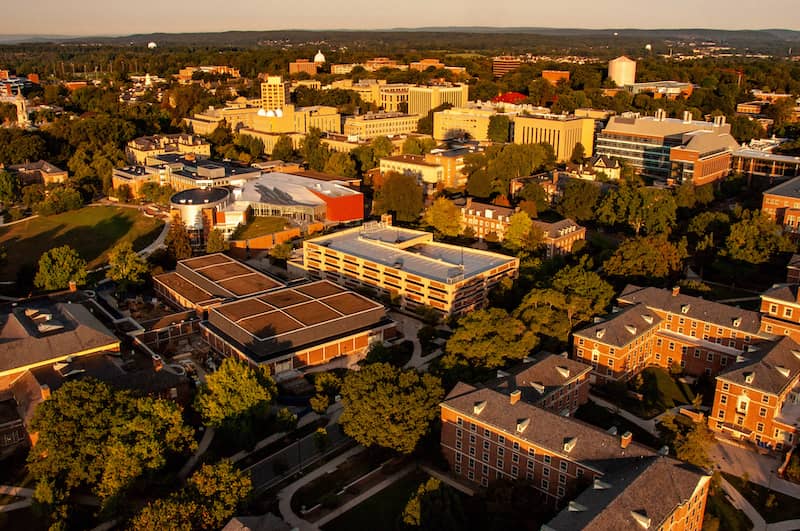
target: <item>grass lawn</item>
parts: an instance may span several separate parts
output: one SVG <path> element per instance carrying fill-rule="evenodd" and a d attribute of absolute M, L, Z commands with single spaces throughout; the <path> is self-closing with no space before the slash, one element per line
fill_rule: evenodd
<path fill-rule="evenodd" d="M 426 475 L 412 472 L 327 524 L 321 528 L 325 531 L 345 531 L 375 529 L 392 529 L 395 523 L 401 515 L 408 501 L 420 484 L 426 480 Z"/>
<path fill-rule="evenodd" d="M 289 223 L 284 217 L 254 217 L 252 221 L 246 225 L 238 227 L 231 237 L 234 240 L 243 240 L 255 238 L 284 230 Z"/>
<path fill-rule="evenodd" d="M 796 499 L 778 492 L 770 490 L 769 488 L 749 482 L 745 482 L 742 478 L 727 474 L 723 474 L 726 480 L 736 488 L 764 518 L 767 523 L 772 523 L 787 520 L 800 519 L 800 505 Z"/>
<path fill-rule="evenodd" d="M 641 401 L 631 396 L 622 396 L 618 393 L 603 396 L 618 405 L 622 408 L 644 419 L 652 418 L 665 411 L 678 405 L 691 404 L 695 395 L 689 385 L 678 381 L 666 370 L 655 367 L 650 367 L 641 372 L 642 386 L 636 390 L 643 395 L 645 401 Z M 638 381 L 638 377 L 633 381 Z"/>
<path fill-rule="evenodd" d="M 633 435 L 633 440 L 639 443 L 644 444 L 653 448 L 658 448 L 662 445 L 658 438 L 627 420 L 611 412 L 607 409 L 591 401 L 589 401 L 578 409 L 575 414 L 575 418 L 591 424 L 601 429 L 606 430 L 613 426 L 616 426 L 620 435 L 626 431 L 630 431 Z"/>
<path fill-rule="evenodd" d="M 750 531 L 753 527 L 752 523 L 749 519 L 743 512 L 735 507 L 729 502 L 720 488 L 716 494 L 709 494 L 707 499 L 706 510 L 703 529 L 711 528 L 712 521 L 717 520 L 719 525 L 716 529 L 728 531 Z"/>
<path fill-rule="evenodd" d="M 110 206 L 88 207 L 53 216 L 39 217 L 8 227 L 0 227 L 0 244 L 8 250 L 9 260 L 0 270 L 0 280 L 14 280 L 20 268 L 24 266 L 36 266 L 41 255 L 51 248 L 70 244 L 88 263 L 89 269 L 96 268 L 105 262 L 108 251 L 120 241 L 131 241 L 137 250 L 146 247 L 159 235 L 163 225 L 161 220 L 146 217 L 136 209 Z"/>

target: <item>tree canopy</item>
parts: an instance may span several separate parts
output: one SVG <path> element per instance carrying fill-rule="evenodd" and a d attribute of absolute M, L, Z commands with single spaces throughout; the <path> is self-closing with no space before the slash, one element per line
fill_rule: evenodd
<path fill-rule="evenodd" d="M 423 188 L 417 183 L 417 179 L 413 176 L 389 172 L 382 186 L 378 192 L 373 205 L 374 214 L 381 214 L 393 211 L 399 221 L 413 221 L 418 218 L 423 207 Z"/>
<path fill-rule="evenodd" d="M 673 244 L 666 237 L 658 235 L 639 237 L 625 240 L 608 260 L 604 264 L 603 268 L 608 275 L 643 280 L 665 279 L 682 271 L 682 262 L 686 255 L 686 248 L 685 241 L 678 245 Z"/>
<path fill-rule="evenodd" d="M 537 343 L 537 339 L 520 320 L 510 316 L 505 310 L 498 308 L 490 308 L 469 313 L 461 318 L 453 334 L 447 342 L 445 355 L 442 359 L 442 364 L 446 369 L 462 365 L 477 369 L 493 369 L 503 366 L 510 360 L 518 361 L 527 356 Z"/>
<path fill-rule="evenodd" d="M 438 197 L 425 212 L 423 218 L 423 222 L 427 225 L 434 228 L 438 232 L 446 236 L 457 236 L 461 231 L 461 225 L 462 217 L 461 210 L 450 200 L 443 197 Z"/>
<path fill-rule="evenodd" d="M 429 431 L 430 424 L 438 414 L 438 405 L 444 395 L 439 379 L 429 374 L 420 374 L 413 369 L 403 371 L 387 363 L 376 363 L 348 373 L 344 380 L 341 391 L 344 408 L 340 421 L 345 433 L 364 446 L 378 445 L 405 454 L 413 452 L 421 438 Z"/>
<path fill-rule="evenodd" d="M 594 219 L 595 215 L 595 208 L 600 197 L 600 191 L 598 187 L 591 182 L 577 179 L 571 179 L 566 186 L 562 197 L 557 206 L 558 211 L 564 216 L 579 221 L 586 221 Z"/>
<path fill-rule="evenodd" d="M 134 396 L 130 392 L 116 391 L 105 384 L 91 379 L 84 379 L 66 383 L 52 394 L 51 398 L 38 405 L 30 425 L 31 431 L 39 433 L 37 444 L 28 457 L 29 469 L 38 482 L 48 484 L 49 488 L 42 490 L 57 494 L 49 501 L 65 500 L 73 490 L 87 486 L 94 494 L 107 501 L 117 496 L 148 471 L 158 470 L 165 465 L 169 454 L 192 450 L 196 445 L 191 428 L 184 425 L 180 409 L 172 401 Z"/>
<path fill-rule="evenodd" d="M 213 253 L 224 252 L 228 250 L 228 243 L 225 239 L 223 234 L 220 230 L 215 228 L 209 232 L 206 244 L 206 253 Z"/>
<path fill-rule="evenodd" d="M 732 259 L 753 264 L 761 264 L 769 261 L 776 252 L 790 250 L 792 245 L 788 238 L 782 234 L 782 229 L 760 211 L 743 211 L 739 221 L 730 227 L 730 231 L 725 241 L 724 254 Z"/>
<path fill-rule="evenodd" d="M 218 427 L 227 421 L 233 421 L 257 408 L 266 406 L 274 399 L 277 393 L 273 380 L 264 369 L 255 370 L 248 365 L 230 357 L 224 360 L 217 371 L 208 375 L 195 400 L 195 407 L 207 425 Z"/>
<path fill-rule="evenodd" d="M 115 246 L 109 253 L 109 268 L 106 273 L 106 277 L 117 282 L 125 289 L 128 285 L 138 285 L 143 283 L 149 270 L 146 260 L 133 250 L 132 244 L 128 241 L 124 241 Z"/>
<path fill-rule="evenodd" d="M 72 247 L 65 245 L 51 249 L 43 254 L 39 259 L 37 272 L 34 281 L 36 287 L 46 290 L 55 290 L 67 288 L 72 280 L 78 285 L 83 285 L 86 281 L 87 276 L 86 263 Z"/>
<path fill-rule="evenodd" d="M 191 243 L 187 228 L 179 214 L 176 213 L 172 218 L 170 226 L 164 242 L 168 251 L 175 260 L 183 260 L 192 256 L 192 252 Z"/>

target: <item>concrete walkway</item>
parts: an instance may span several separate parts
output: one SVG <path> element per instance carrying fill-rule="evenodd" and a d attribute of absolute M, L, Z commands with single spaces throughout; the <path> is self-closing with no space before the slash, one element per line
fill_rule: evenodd
<path fill-rule="evenodd" d="M 745 498 L 742 494 L 725 479 L 721 477 L 721 485 L 726 494 L 729 496 L 733 505 L 744 512 L 751 521 L 753 525 L 753 531 L 766 531 L 767 527 L 765 520 Z"/>
<path fill-rule="evenodd" d="M 748 448 L 741 448 L 726 441 L 718 440 L 709 450 L 709 456 L 718 470 L 740 477 L 747 475 L 749 481 L 800 500 L 800 485 L 782 479 L 777 476 L 777 470 L 780 464 L 777 458 L 770 455 L 762 455 Z"/>
<path fill-rule="evenodd" d="M 357 446 L 332 460 L 287 486 L 278 493 L 279 509 L 283 518 L 292 528 L 296 528 L 300 531 L 318 531 L 319 527 L 303 519 L 294 513 L 291 507 L 291 500 L 295 493 L 303 486 L 309 483 L 315 479 L 335 470 L 341 464 L 351 457 L 360 453 L 365 449 L 363 446 Z"/>
<path fill-rule="evenodd" d="M 655 419 L 644 420 L 616 405 L 593 394 L 589 394 L 589 398 L 595 403 L 613 412 L 623 418 L 652 434 L 658 436 Z"/>
<path fill-rule="evenodd" d="M 201 456 L 207 451 L 213 439 L 215 432 L 213 428 L 207 427 L 195 453 L 190 457 L 181 469 L 178 476 L 181 480 L 185 480 L 193 470 Z"/>
<path fill-rule="evenodd" d="M 766 529 L 768 531 L 795 531 L 800 530 L 800 520 L 789 520 L 787 521 L 780 522 L 769 524 L 767 524 Z"/>
<path fill-rule="evenodd" d="M 164 246 L 164 243 L 170 228 L 171 223 L 170 219 L 164 220 L 164 225 L 162 231 L 156 239 L 149 245 L 137 253 L 143 256 L 149 256 L 153 252 L 159 248 Z"/>
<path fill-rule="evenodd" d="M 33 501 L 32 498 L 23 499 L 25 500 L 4 505 L 0 505 L 0 513 L 4 512 L 8 512 L 29 507 L 31 506 Z"/>
<path fill-rule="evenodd" d="M 29 507 L 32 505 L 32 497 L 34 493 L 33 489 L 9 485 L 0 485 L 0 494 L 23 498 L 22 500 L 17 501 L 3 505 L 0 505 L 0 513 L 4 512 L 8 512 Z"/>
<path fill-rule="evenodd" d="M 375 485 L 366 491 L 321 518 L 314 523 L 318 527 L 322 526 L 376 494 L 397 481 L 412 471 L 414 467 L 413 463 L 409 465 Z"/>
<path fill-rule="evenodd" d="M 23 497 L 31 497 L 34 493 L 34 489 L 8 485 L 0 485 L 0 494 L 7 495 Z"/>

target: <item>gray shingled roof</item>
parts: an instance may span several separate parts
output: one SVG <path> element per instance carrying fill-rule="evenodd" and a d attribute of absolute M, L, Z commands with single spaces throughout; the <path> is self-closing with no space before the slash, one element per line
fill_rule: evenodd
<path fill-rule="evenodd" d="M 644 304 L 638 303 L 611 315 L 605 320 L 575 332 L 575 336 L 589 339 L 616 347 L 622 347 L 639 337 L 645 332 L 657 327 L 663 320 Z"/>
<path fill-rule="evenodd" d="M 763 293 L 763 296 L 792 303 L 798 303 L 798 286 L 789 284 L 777 284 Z"/>
<path fill-rule="evenodd" d="M 612 472 L 600 479 L 608 488 L 588 488 L 576 498 L 572 508 L 586 510 L 572 510 L 565 508 L 542 529 L 558 531 L 591 530 L 602 531 L 640 528 L 632 513 L 637 512 L 651 519 L 650 529 L 658 529 L 677 507 L 690 499 L 704 475 L 699 469 L 668 457 L 651 456 L 621 460 Z"/>
<path fill-rule="evenodd" d="M 795 381 L 800 371 L 800 345 L 788 337 L 784 337 L 776 342 L 762 345 L 759 350 L 748 354 L 747 359 L 735 364 L 726 371 L 720 374 L 718 378 L 754 389 L 773 394 L 779 394 Z"/>
<path fill-rule="evenodd" d="M 498 378 L 486 385 L 506 394 L 518 388 L 522 393 L 522 399 L 533 404 L 581 375 L 591 371 L 591 366 L 572 359 L 553 354 L 546 354 L 541 357 L 530 362 L 518 365 L 506 371 L 507 375 Z M 536 388 L 540 386 L 541 392 Z"/>
<path fill-rule="evenodd" d="M 627 448 L 621 448 L 619 436 L 613 435 L 581 421 L 568 417 L 564 417 L 522 401 L 511 404 L 508 396 L 490 388 L 478 388 L 459 382 L 446 398 L 443 405 L 464 415 L 501 430 L 509 435 L 523 440 L 603 473 L 608 472 L 616 468 L 619 459 L 634 457 L 655 455 L 652 450 L 633 441 Z M 574 437 L 577 442 L 570 452 L 563 451 L 564 443 Z M 518 421 L 529 419 L 528 427 L 521 433 L 517 432 Z M 475 404 L 485 402 L 485 406 L 478 415 L 474 411 Z"/>
<path fill-rule="evenodd" d="M 760 331 L 760 313 L 753 311 L 747 310 L 693 296 L 682 294 L 673 295 L 671 290 L 648 287 L 644 288 L 628 284 L 617 299 L 622 303 L 634 304 L 641 303 L 650 308 L 657 309 L 677 315 L 685 315 L 690 318 L 699 320 L 719 326 L 737 330 L 754 335 Z M 734 326 L 734 320 L 741 319 L 739 326 Z"/>
<path fill-rule="evenodd" d="M 780 184 L 765 191 L 764 194 L 776 195 L 779 196 L 793 198 L 800 198 L 800 177 L 796 177 Z"/>
<path fill-rule="evenodd" d="M 539 220 L 533 220 L 533 225 L 543 231 L 544 235 L 551 238 L 557 238 L 561 235 L 560 230 L 571 228 L 575 227 L 573 232 L 580 230 L 582 227 L 573 220 L 568 218 L 562 220 L 550 223 Z"/>

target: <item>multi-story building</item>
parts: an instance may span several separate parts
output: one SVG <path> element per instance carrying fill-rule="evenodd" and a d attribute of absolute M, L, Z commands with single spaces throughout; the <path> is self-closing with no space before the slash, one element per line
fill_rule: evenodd
<path fill-rule="evenodd" d="M 625 90 L 634 95 L 645 93 L 652 95 L 654 99 L 666 98 L 672 100 L 674 100 L 680 97 L 688 99 L 692 94 L 694 87 L 691 83 L 672 81 L 655 81 L 651 82 L 647 82 L 628 84 L 624 86 Z"/>
<path fill-rule="evenodd" d="M 767 179 L 771 182 L 778 180 L 800 176 L 800 156 L 783 155 L 752 149 L 743 148 L 733 152 L 732 159 L 732 172 L 744 175 L 749 181 L 754 177 Z"/>
<path fill-rule="evenodd" d="M 148 156 L 155 156 L 167 153 L 193 154 L 209 158 L 211 154 L 210 143 L 197 136 L 189 134 L 168 134 L 139 137 L 128 142 L 125 151 L 129 163 L 139 165 L 144 164 Z"/>
<path fill-rule="evenodd" d="M 556 85 L 560 82 L 564 82 L 568 84 L 570 80 L 570 71 L 553 70 L 542 70 L 542 78 L 547 81 L 552 85 Z"/>
<path fill-rule="evenodd" d="M 608 78 L 619 87 L 623 87 L 627 85 L 631 85 L 635 83 L 636 67 L 636 61 L 633 60 L 625 56 L 621 56 L 608 62 Z"/>
<path fill-rule="evenodd" d="M 582 143 L 585 153 L 592 153 L 594 144 L 594 120 L 589 118 L 583 118 L 572 115 L 538 114 L 540 115 L 519 115 L 515 117 L 514 122 L 513 143 L 520 144 L 547 143 L 553 147 L 557 161 L 562 162 L 570 159 L 577 144 Z"/>
<path fill-rule="evenodd" d="M 592 366 L 567 358 L 565 352 L 563 355 L 545 354 L 536 358 L 527 359 L 521 364 L 506 370 L 499 370 L 497 378 L 486 385 L 505 394 L 515 390 L 521 391 L 521 400 L 548 410 L 563 416 L 572 416 L 580 406 L 589 400 L 589 375 Z"/>
<path fill-rule="evenodd" d="M 455 203 L 460 208 L 462 225 L 465 228 L 470 228 L 476 238 L 500 241 L 505 240 L 505 235 L 510 224 L 510 219 L 516 210 L 512 208 L 474 201 L 470 196 L 465 199 Z"/>
<path fill-rule="evenodd" d="M 318 64 L 307 59 L 298 59 L 295 61 L 289 63 L 288 67 L 290 75 L 301 73 L 306 73 L 313 76 L 317 74 L 318 70 Z"/>
<path fill-rule="evenodd" d="M 267 110 L 282 110 L 290 100 L 290 91 L 291 83 L 283 80 L 281 76 L 268 76 L 266 81 L 261 84 L 261 108 Z"/>
<path fill-rule="evenodd" d="M 227 75 L 234 78 L 239 78 L 240 74 L 239 70 L 228 66 L 220 65 L 215 66 L 188 66 L 179 70 L 179 72 L 176 76 L 179 82 L 184 84 L 191 82 L 195 73 L 199 73 L 215 75 Z"/>
<path fill-rule="evenodd" d="M 257 168 L 235 164 L 224 161 L 217 161 L 201 158 L 192 154 L 182 155 L 171 153 L 148 157 L 145 163 L 145 173 L 150 176 L 152 180 L 164 184 L 168 184 L 178 191 L 195 188 L 230 186 L 242 186 L 245 182 L 260 177 L 261 171 Z M 117 177 L 122 179 L 123 175 L 117 173 Z M 139 171 L 134 168 L 134 172 Z"/>
<path fill-rule="evenodd" d="M 787 269 L 786 282 L 792 284 L 800 284 L 800 254 L 793 254 L 789 261 L 787 265 Z"/>
<path fill-rule="evenodd" d="M 391 226 L 386 216 L 384 222 L 374 222 L 358 227 L 304 241 L 302 265 L 290 262 L 290 266 L 299 268 L 311 277 L 328 279 L 351 288 L 363 287 L 373 289 L 377 294 L 395 297 L 403 308 L 414 309 L 424 305 L 434 308 L 445 315 L 460 315 L 485 305 L 489 290 L 504 278 L 517 276 L 520 260 L 505 255 L 435 242 L 431 233 Z"/>
<path fill-rule="evenodd" d="M 513 120 L 513 115 L 498 112 L 494 109 L 455 108 L 433 113 L 433 137 L 438 140 L 443 140 L 466 137 L 482 142 L 489 141 L 489 126 L 493 116 L 504 115 Z"/>
<path fill-rule="evenodd" d="M 717 376 L 714 403 L 708 419 L 709 427 L 714 431 L 772 449 L 781 450 L 795 444 L 800 423 L 800 389 L 798 385 L 800 377 L 800 345 L 787 336 L 774 343 L 763 344 L 737 359 L 737 363 Z"/>
<path fill-rule="evenodd" d="M 800 287 L 796 282 L 792 284 L 782 284 L 776 285 L 762 293 L 760 310 L 761 314 L 761 328 L 763 333 L 771 335 L 790 337 L 796 341 L 800 342 Z M 786 272 L 793 272 L 793 267 L 794 257 Z"/>
<path fill-rule="evenodd" d="M 347 136 L 357 137 L 360 139 L 370 139 L 381 136 L 393 136 L 415 132 L 420 116 L 416 115 L 394 112 L 383 112 L 381 113 L 368 113 L 356 116 L 352 116 L 345 119 L 344 126 L 344 134 Z"/>
<path fill-rule="evenodd" d="M 8 166 L 4 169 L 13 174 L 18 175 L 22 182 L 23 186 L 34 184 L 42 184 L 47 185 L 64 183 L 68 178 L 68 172 L 59 168 L 43 159 L 36 162 L 30 162 Z"/>
<path fill-rule="evenodd" d="M 454 107 L 460 107 L 465 106 L 468 101 L 468 85 L 464 84 L 448 85 L 416 86 L 410 87 L 408 95 L 408 106 L 407 113 L 425 116 L 431 110 L 445 103 L 449 103 Z"/>
<path fill-rule="evenodd" d="M 563 255 L 571 253 L 573 246 L 576 242 L 585 240 L 586 236 L 586 229 L 578 224 L 573 220 L 568 218 L 555 222 L 546 222 L 539 220 L 533 220 L 533 226 L 542 232 L 542 242 L 545 247 L 547 257 L 550 258 L 554 256 Z"/>
<path fill-rule="evenodd" d="M 517 69 L 521 66 L 522 62 L 518 57 L 507 56 L 494 57 L 492 63 L 492 73 L 495 78 L 499 78 Z"/>
<path fill-rule="evenodd" d="M 763 192 L 762 205 L 762 212 L 772 220 L 783 227 L 785 232 L 796 233 L 800 231 L 800 177 L 796 177 Z"/>
<path fill-rule="evenodd" d="M 628 285 L 617 299 L 622 310 L 595 324 L 574 333 L 573 357 L 593 365 L 592 380 L 601 383 L 611 380 L 625 380 L 650 365 L 665 367 L 680 366 L 686 374 L 713 376 L 734 363 L 738 356 L 750 346 L 766 339 L 761 330 L 761 317 L 759 313 L 683 294 L 676 288 L 669 290 Z"/>
<path fill-rule="evenodd" d="M 457 75 L 466 75 L 466 67 L 460 67 L 448 66 L 436 59 L 423 59 L 417 62 L 413 62 L 409 63 L 408 68 L 411 70 L 424 71 L 432 67 L 436 69 L 443 69 Z"/>
<path fill-rule="evenodd" d="M 437 190 L 444 181 L 444 169 L 441 165 L 434 162 L 427 162 L 425 155 L 413 155 L 406 154 L 387 157 L 380 159 L 379 166 L 381 177 L 385 178 L 387 174 L 392 172 L 415 177 L 417 180 L 425 189 L 426 194 L 430 194 Z"/>
<path fill-rule="evenodd" d="M 667 118 L 664 110 L 658 110 L 655 117 L 643 117 L 633 114 L 611 117 L 607 125 L 597 137 L 596 154 L 619 159 L 627 163 L 642 175 L 664 182 L 676 183 L 691 182 L 698 186 L 722 179 L 730 173 L 731 158 L 738 145 L 730 134 L 730 124 L 726 124 L 724 116 L 715 117 L 713 122 L 694 121 L 687 110 L 682 120 Z"/>
<path fill-rule="evenodd" d="M 639 528 L 696 530 L 701 529 L 710 478 L 700 470 L 657 453 L 633 441 L 630 431 L 618 436 L 614 427 L 606 431 L 527 403 L 522 397 L 522 390 L 509 387 L 505 392 L 458 383 L 441 404 L 441 449 L 451 471 L 460 480 L 487 488 L 499 479 L 522 480 L 535 489 L 550 507 L 565 508 L 542 529 L 562 530 L 589 529 L 601 530 Z"/>

